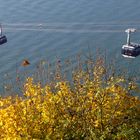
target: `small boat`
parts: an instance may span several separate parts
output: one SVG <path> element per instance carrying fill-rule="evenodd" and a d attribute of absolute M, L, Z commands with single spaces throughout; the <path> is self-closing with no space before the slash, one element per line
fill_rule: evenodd
<path fill-rule="evenodd" d="M 127 34 L 127 44 L 123 45 L 122 48 L 122 52 L 121 50 L 122 56 L 129 58 L 134 58 L 138 56 L 139 54 L 140 56 L 140 44 L 134 43 L 130 41 L 130 35 L 131 33 L 136 31 L 136 29 L 128 29 L 125 31 Z"/>
<path fill-rule="evenodd" d="M 1 45 L 7 42 L 7 37 L 6 36 L 2 34 L 2 27 L 0 23 L 0 45 Z"/>

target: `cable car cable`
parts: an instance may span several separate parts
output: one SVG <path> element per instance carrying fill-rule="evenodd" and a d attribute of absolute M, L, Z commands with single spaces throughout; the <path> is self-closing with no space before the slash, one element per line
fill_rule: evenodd
<path fill-rule="evenodd" d="M 7 31 L 13 32 L 16 31 L 38 31 L 55 32 L 63 32 L 68 33 L 66 32 L 89 33 L 99 32 L 104 33 L 112 33 L 123 32 L 124 30 L 125 29 L 120 27 L 122 27 L 131 26 L 140 26 L 140 24 L 138 24 L 138 22 L 133 22 L 133 24 L 135 23 L 135 25 L 132 25 L 130 23 L 124 22 L 126 24 L 115 23 L 110 22 L 106 23 L 103 22 L 99 23 L 94 22 L 84 23 L 72 22 L 74 23 L 51 23 L 47 22 L 49 23 L 4 23 L 4 29 Z M 99 30 L 98 28 L 94 29 L 95 27 L 99 27 Z M 110 27 L 111 29 L 107 28 L 105 27 Z M 112 29 L 113 28 L 117 27 L 116 28 L 118 29 Z M 77 26 L 78 24 L 78 28 Z M 138 31 L 139 33 L 139 30 Z"/>

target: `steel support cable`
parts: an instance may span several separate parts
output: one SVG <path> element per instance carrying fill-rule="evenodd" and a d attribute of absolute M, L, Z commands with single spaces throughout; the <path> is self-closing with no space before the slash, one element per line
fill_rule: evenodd
<path fill-rule="evenodd" d="M 7 32 L 25 31 L 38 31 L 43 32 L 41 31 L 48 32 L 62 32 L 67 33 L 71 32 L 80 33 L 92 33 L 96 32 L 98 33 L 103 32 L 107 33 L 124 32 L 125 29 L 131 26 L 136 27 L 140 26 L 140 24 L 133 24 L 127 23 L 123 24 L 113 23 L 115 24 L 103 23 L 4 23 L 3 25 L 3 29 Z M 140 30 L 137 30 L 138 33 Z"/>
<path fill-rule="evenodd" d="M 2 29 L 6 32 L 10 32 L 25 31 L 31 31 L 46 32 L 56 32 L 71 33 L 115 33 L 124 32 L 125 29 L 52 29 L 54 28 L 50 29 L 52 28 L 48 29 L 50 28 L 46 29 L 48 28 L 45 29 L 41 28 L 43 29 L 39 28 L 4 28 Z M 137 32 L 140 32 L 140 30 L 137 30 Z"/>
<path fill-rule="evenodd" d="M 41 26 L 39 25 L 43 26 L 52 25 L 58 26 L 57 25 L 59 26 L 60 25 L 87 25 L 102 26 L 121 26 L 132 25 L 132 24 L 140 26 L 140 21 L 134 21 L 132 22 L 51 22 L 37 23 L 4 23 L 1 25 L 10 26 Z"/>

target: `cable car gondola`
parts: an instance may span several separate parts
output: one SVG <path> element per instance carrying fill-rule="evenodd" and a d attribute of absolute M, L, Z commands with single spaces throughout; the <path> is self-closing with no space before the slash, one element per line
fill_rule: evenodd
<path fill-rule="evenodd" d="M 4 35 L 2 35 L 2 26 L 0 24 L 0 45 L 1 45 L 7 42 L 7 37 Z"/>
<path fill-rule="evenodd" d="M 127 44 L 123 45 L 122 48 L 122 54 L 124 57 L 133 58 L 138 57 L 136 56 L 140 55 L 140 44 L 130 42 L 130 35 L 131 33 L 136 31 L 136 29 L 128 29 L 125 31 L 127 34 Z"/>

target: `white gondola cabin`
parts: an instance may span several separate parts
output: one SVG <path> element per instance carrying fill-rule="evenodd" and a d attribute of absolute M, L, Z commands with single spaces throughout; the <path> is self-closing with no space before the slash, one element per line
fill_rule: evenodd
<path fill-rule="evenodd" d="M 134 43 L 133 44 L 130 40 L 130 35 L 131 33 L 136 31 L 136 29 L 128 29 L 125 31 L 127 34 L 127 44 L 123 45 L 122 48 L 122 54 L 124 57 L 133 58 L 138 57 L 136 56 L 140 55 L 140 44 Z"/>

